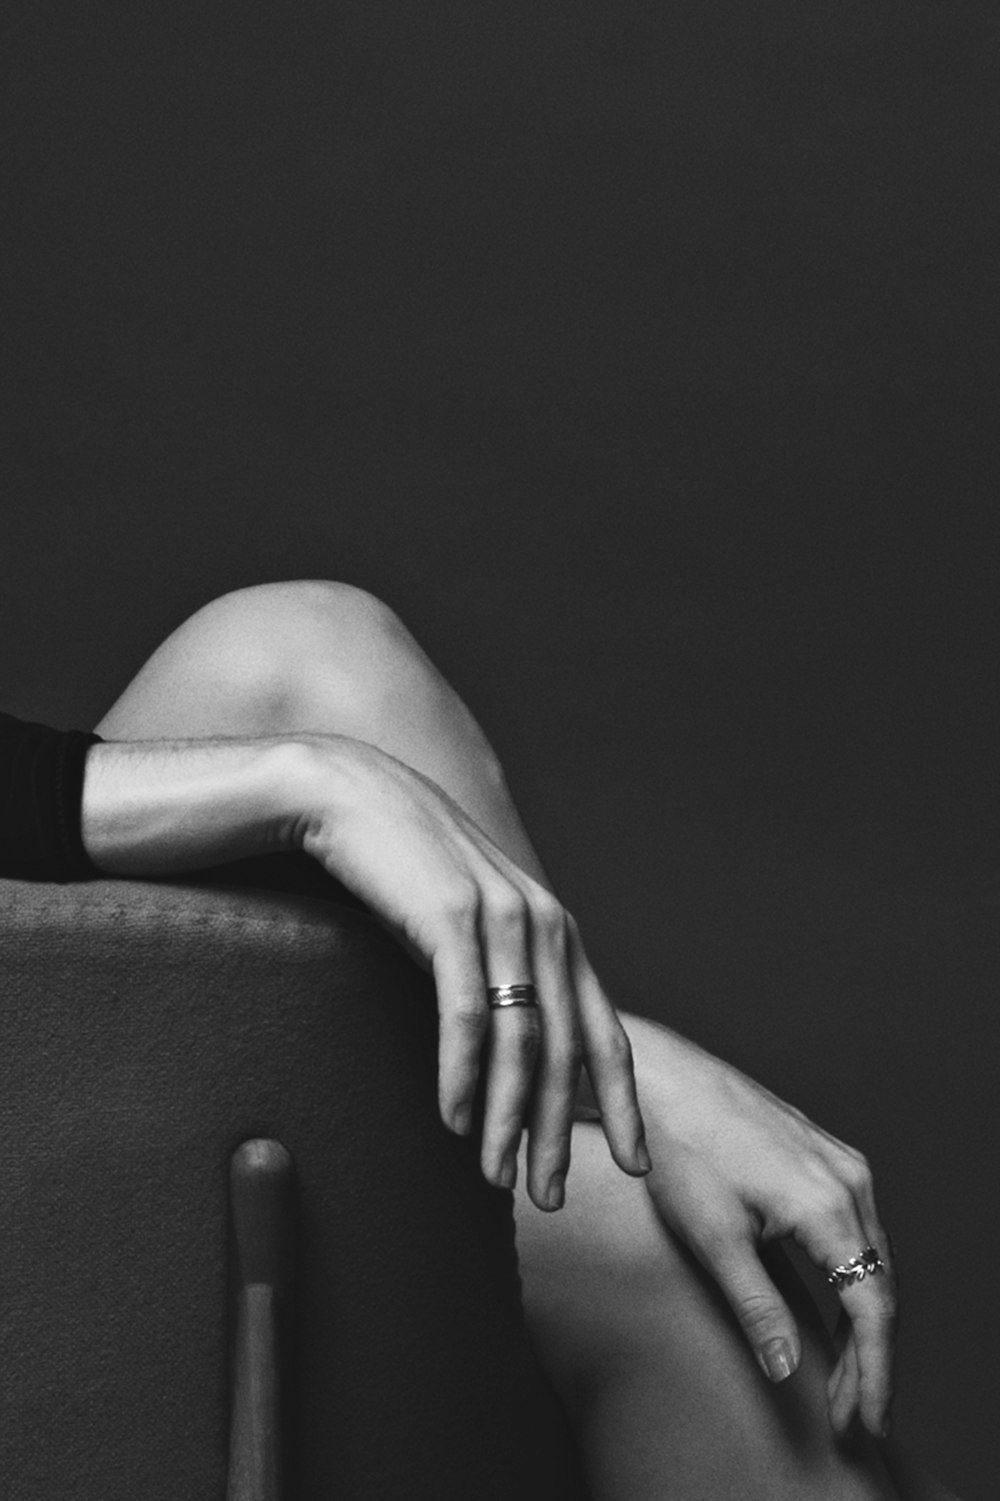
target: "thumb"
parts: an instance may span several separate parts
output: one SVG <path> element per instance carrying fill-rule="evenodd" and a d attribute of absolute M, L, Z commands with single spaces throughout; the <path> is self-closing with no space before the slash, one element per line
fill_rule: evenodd
<path fill-rule="evenodd" d="M 797 1369 L 801 1358 L 801 1344 L 796 1323 L 787 1305 L 761 1264 L 753 1244 L 744 1243 L 729 1249 L 725 1256 L 714 1260 L 709 1268 L 732 1309 L 763 1372 L 773 1382 L 783 1381 Z"/>

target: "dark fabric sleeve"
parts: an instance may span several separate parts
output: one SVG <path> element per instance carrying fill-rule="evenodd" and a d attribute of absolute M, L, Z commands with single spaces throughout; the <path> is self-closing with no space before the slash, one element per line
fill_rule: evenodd
<path fill-rule="evenodd" d="M 86 854 L 81 835 L 81 801 L 87 751 L 102 738 L 95 734 L 78 731 L 60 731 L 0 714 L 0 877 L 56 882 L 87 880 L 99 874 Z"/>

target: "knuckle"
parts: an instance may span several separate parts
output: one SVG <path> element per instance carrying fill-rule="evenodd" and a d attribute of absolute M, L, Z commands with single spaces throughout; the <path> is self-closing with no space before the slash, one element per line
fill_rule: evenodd
<path fill-rule="evenodd" d="M 547 1056 L 547 1067 L 550 1072 L 560 1077 L 575 1078 L 583 1064 L 583 1047 L 579 1035 L 574 1032 L 549 1045 Z"/>
<path fill-rule="evenodd" d="M 734 1299 L 733 1307 L 740 1324 L 751 1339 L 759 1339 L 772 1330 L 782 1317 L 782 1309 L 776 1304 L 773 1296 L 762 1289 L 745 1292 Z"/>
<path fill-rule="evenodd" d="M 872 1191 L 874 1184 L 873 1172 L 867 1159 L 860 1153 L 854 1156 L 848 1169 L 848 1181 L 855 1192 L 861 1194 L 867 1194 Z"/>
<path fill-rule="evenodd" d="M 487 1020 L 485 1009 L 471 999 L 463 999 L 448 1010 L 446 1020 L 461 1037 L 477 1041 L 481 1039 L 485 1031 Z"/>
<path fill-rule="evenodd" d="M 491 925 L 516 934 L 522 933 L 527 923 L 528 909 L 526 900 L 516 888 L 510 885 L 502 885 L 493 889 L 487 896 L 486 909 Z"/>
<path fill-rule="evenodd" d="M 549 939 L 561 943 L 565 942 L 567 932 L 566 915 L 561 905 L 554 896 L 542 889 L 533 898 L 531 905 L 532 918 L 535 928 Z"/>
<path fill-rule="evenodd" d="M 466 930 L 475 926 L 478 920 L 480 905 L 480 897 L 476 885 L 471 881 L 456 880 L 440 893 L 438 904 L 442 918 L 450 928 Z"/>
<path fill-rule="evenodd" d="M 742 1251 L 743 1229 L 727 1217 L 715 1215 L 704 1219 L 697 1227 L 693 1237 L 700 1259 L 717 1272 L 733 1263 L 734 1257 Z"/>
<path fill-rule="evenodd" d="M 583 1066 L 583 1052 L 571 1036 L 566 1041 L 557 1043 L 545 1051 L 545 1077 L 554 1087 L 572 1090 Z"/>
<path fill-rule="evenodd" d="M 854 1191 L 862 1190 L 872 1182 L 872 1172 L 867 1158 L 861 1151 L 841 1143 L 831 1160 L 827 1164 L 829 1170 L 842 1182 Z"/>
<path fill-rule="evenodd" d="M 627 1034 L 617 1019 L 614 1024 L 609 1030 L 603 1045 L 603 1049 L 606 1055 L 615 1066 L 621 1068 L 631 1068 L 633 1060 L 631 1047 Z"/>
<path fill-rule="evenodd" d="M 827 1183 L 818 1196 L 818 1205 L 820 1216 L 824 1220 L 845 1228 L 845 1232 L 853 1229 L 856 1216 L 853 1194 L 846 1183 L 834 1179 Z"/>
<path fill-rule="evenodd" d="M 535 1016 L 526 1016 L 512 1028 L 508 1045 L 520 1061 L 530 1063 L 535 1060 L 539 1052 L 541 1037 L 539 1026 Z"/>

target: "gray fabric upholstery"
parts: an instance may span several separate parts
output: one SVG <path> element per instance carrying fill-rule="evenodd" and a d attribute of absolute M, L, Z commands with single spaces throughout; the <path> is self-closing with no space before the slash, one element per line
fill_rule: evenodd
<path fill-rule="evenodd" d="M 527 1345 L 518 1305 L 510 1196 L 486 1187 L 476 1169 L 474 1144 L 447 1133 L 436 1117 L 436 1015 L 430 983 L 365 913 L 307 897 L 265 892 L 103 881 L 67 888 L 0 882 L 0 1492 L 9 1501 L 207 1501 L 224 1493 L 228 1417 L 226 1332 L 227 1174 L 230 1151 L 249 1135 L 275 1136 L 293 1153 L 298 1176 L 298 1253 L 289 1448 L 293 1497 L 463 1495 L 462 1479 L 447 1468 L 454 1438 L 470 1426 L 496 1466 L 498 1497 L 517 1493 L 507 1433 L 489 1431 L 490 1404 L 503 1408 L 489 1375 Z M 443 1425 L 419 1425 L 403 1444 L 364 1415 L 403 1413 L 442 1379 L 440 1350 L 448 1350 L 448 1377 L 473 1405 Z M 448 1294 L 428 1305 L 428 1272 Z M 553 1398 L 527 1391 L 545 1416 Z M 441 1476 L 427 1492 L 413 1477 Z"/>

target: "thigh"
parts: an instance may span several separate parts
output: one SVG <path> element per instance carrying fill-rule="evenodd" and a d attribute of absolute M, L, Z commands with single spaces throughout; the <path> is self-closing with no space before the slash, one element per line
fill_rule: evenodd
<path fill-rule="evenodd" d="M 827 1421 L 826 1382 L 832 1366 L 831 1352 L 818 1316 L 788 1264 L 775 1268 L 802 1328 L 804 1353 L 800 1370 L 778 1387 L 765 1381 L 716 1287 L 661 1223 L 641 1182 L 626 1178 L 612 1165 L 598 1126 L 579 1123 L 575 1128 L 566 1206 L 559 1215 L 543 1216 L 519 1192 L 517 1206 L 518 1244 L 528 1324 L 542 1360 L 571 1414 L 595 1501 L 712 1501 L 739 1495 L 742 1501 L 873 1501 L 896 1497 L 872 1443 L 838 1444 Z"/>

